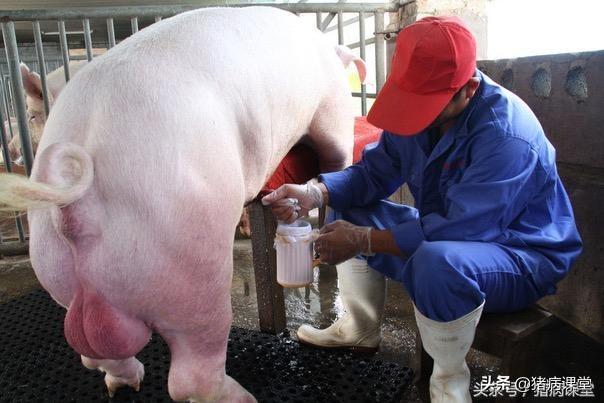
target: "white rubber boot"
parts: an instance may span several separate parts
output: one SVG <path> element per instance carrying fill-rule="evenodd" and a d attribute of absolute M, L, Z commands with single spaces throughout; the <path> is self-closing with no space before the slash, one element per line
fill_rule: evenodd
<path fill-rule="evenodd" d="M 384 276 L 378 272 L 370 268 L 365 260 L 354 258 L 337 265 L 338 283 L 340 293 L 345 311 L 344 315 L 329 327 L 322 330 L 316 329 L 308 325 L 302 325 L 297 332 L 298 338 L 301 343 L 323 348 L 329 348 L 346 349 L 363 352 L 376 352 L 381 341 L 381 324 L 384 308 L 386 292 L 386 282 Z"/>
<path fill-rule="evenodd" d="M 438 322 L 426 317 L 415 308 L 415 315 L 423 346 L 426 351 L 434 360 L 434 366 L 430 381 L 430 395 L 432 403 L 471 403 L 471 398 L 469 390 L 470 384 L 470 372 L 465 360 L 474 338 L 476 328 L 483 310 L 484 301 L 478 308 L 462 317 L 450 322 Z"/>

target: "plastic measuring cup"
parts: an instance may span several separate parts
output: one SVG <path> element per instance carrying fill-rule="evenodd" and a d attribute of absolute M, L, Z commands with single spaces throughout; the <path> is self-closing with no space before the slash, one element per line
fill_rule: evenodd
<path fill-rule="evenodd" d="M 312 228 L 309 222 L 302 220 L 297 220 L 290 224 L 279 222 L 276 230 L 275 245 L 277 260 L 277 282 L 284 287 L 291 288 L 303 287 L 313 282 L 312 257 L 313 243 Z"/>

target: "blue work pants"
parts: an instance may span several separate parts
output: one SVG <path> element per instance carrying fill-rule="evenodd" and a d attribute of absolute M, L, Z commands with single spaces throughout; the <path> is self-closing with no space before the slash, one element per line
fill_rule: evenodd
<path fill-rule="evenodd" d="M 368 265 L 372 268 L 393 279 L 402 283 L 416 306 L 423 315 L 436 321 L 447 322 L 457 319 L 472 311 L 484 301 L 484 312 L 511 312 L 528 307 L 542 297 L 536 286 L 530 273 L 526 272 L 511 248 L 496 243 L 461 241 L 423 241 L 411 256 L 404 257 L 382 254 L 367 257 Z M 371 226 L 377 229 L 387 229 L 410 219 L 417 219 L 418 211 L 411 207 L 385 201 L 381 201 L 371 206 L 340 211 L 330 211 L 328 222 L 339 219 L 363 226 Z"/>

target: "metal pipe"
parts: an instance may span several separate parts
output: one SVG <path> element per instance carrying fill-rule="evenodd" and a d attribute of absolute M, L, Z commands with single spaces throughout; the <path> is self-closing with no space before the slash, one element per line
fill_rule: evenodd
<path fill-rule="evenodd" d="M 88 18 L 84 18 L 86 19 L 83 19 L 83 25 L 84 33 L 85 45 L 88 62 L 92 61 L 93 57 L 92 47 L 92 43 L 90 27 L 90 23 Z"/>
<path fill-rule="evenodd" d="M 63 61 L 64 69 L 64 74 L 67 83 L 70 79 L 69 64 L 69 50 L 68 46 L 66 33 L 65 28 L 65 24 L 63 20 L 59 20 L 58 23 L 60 42 Z"/>
<path fill-rule="evenodd" d="M 43 98 L 45 115 L 48 116 L 49 112 L 49 101 L 47 85 L 46 78 L 46 68 L 44 56 L 43 46 L 39 21 L 34 21 L 33 26 L 35 42 L 37 57 L 39 65 L 39 71 L 41 82 Z"/>
<path fill-rule="evenodd" d="M 320 31 L 321 29 L 322 17 L 322 13 L 320 12 L 316 12 L 316 26 Z"/>
<path fill-rule="evenodd" d="M 2 154 L 4 161 L 4 165 L 7 172 L 10 173 L 12 172 L 12 161 L 11 163 L 8 147 L 9 140 L 8 140 L 6 131 L 3 123 L 5 120 L 1 108 L 0 109 L 0 128 L 0 132 L 2 148 Z M 20 242 L 25 242 L 25 233 L 23 225 L 21 216 L 17 214 L 15 216 L 15 222 Z M 9 128 L 10 126 L 10 118 L 8 121 Z M 0 239 L 1 242 L 1 236 Z"/>
<path fill-rule="evenodd" d="M 330 13 L 330 15 L 329 13 L 323 22 L 322 21 L 321 27 L 321 31 L 326 32 L 329 26 L 329 25 L 335 17 L 336 15 L 336 13 Z"/>
<path fill-rule="evenodd" d="M 337 15 L 338 43 L 339 45 L 343 45 L 344 43 L 343 17 L 343 13 L 342 11 L 338 11 Z"/>
<path fill-rule="evenodd" d="M 132 34 L 133 34 L 137 33 L 139 29 L 138 24 L 138 18 L 136 17 L 132 17 L 130 20 L 131 24 L 131 28 Z"/>
<path fill-rule="evenodd" d="M 7 118 L 9 121 L 9 129 L 11 137 L 11 140 L 14 136 L 12 125 L 10 124 L 11 112 L 11 104 L 9 100 L 10 99 L 8 85 L 4 78 L 4 75 L 0 74 L 0 80 L 2 87 L 3 97 L 4 103 L 4 107 Z"/>
<path fill-rule="evenodd" d="M 375 14 L 375 46 L 376 68 L 376 89 L 378 93 L 380 91 L 385 81 L 385 43 L 383 31 L 384 31 L 384 11 L 376 11 Z"/>
<path fill-rule="evenodd" d="M 360 17 L 355 17 L 344 21 L 343 25 L 346 26 L 354 24 L 358 22 L 359 18 Z M 325 32 L 329 32 L 334 30 L 338 27 L 333 27 L 333 26 L 325 29 Z M 365 18 L 369 18 L 372 16 L 370 15 L 365 14 Z"/>
<path fill-rule="evenodd" d="M 371 98 L 375 99 L 377 96 L 377 94 L 373 93 L 367 93 L 366 96 L 367 98 Z M 360 92 L 352 92 L 352 96 L 355 97 L 362 97 L 362 93 Z"/>
<path fill-rule="evenodd" d="M 20 242 L 7 242 L 0 246 L 0 256 L 10 256 L 23 255 L 27 255 L 29 250 L 29 243 L 24 240 L 20 240 Z"/>
<path fill-rule="evenodd" d="M 366 61 L 366 55 L 365 32 L 365 13 L 360 11 L 359 16 L 359 24 L 360 54 L 360 58 Z M 361 83 L 361 107 L 363 117 L 367 114 L 367 100 L 366 85 L 363 83 Z"/>
<path fill-rule="evenodd" d="M 4 123 L 5 121 L 2 110 L 0 108 L 0 135 L 1 135 L 0 139 L 2 146 L 2 154 L 4 162 L 5 167 L 7 172 L 10 173 L 12 172 L 12 162 L 11 162 L 8 148 L 8 144 L 10 140 L 6 131 Z M 10 128 L 10 117 L 6 121 Z"/>
<path fill-rule="evenodd" d="M 108 40 L 109 48 L 113 48 L 116 44 L 114 26 L 113 18 L 107 18 L 106 22 L 107 26 Z"/>
<path fill-rule="evenodd" d="M 58 19 L 109 18 L 126 18 L 136 15 L 140 17 L 154 17 L 158 15 L 168 16 L 203 7 L 225 6 L 225 3 L 204 3 L 197 5 L 137 6 L 89 7 L 80 7 L 26 10 L 0 10 L 0 16 L 15 21 L 49 20 Z M 271 6 L 286 10 L 291 12 L 306 13 L 322 12 L 327 13 L 336 13 L 340 11 L 347 13 L 353 13 L 363 11 L 370 13 L 380 10 L 384 12 L 396 12 L 401 6 L 416 0 L 405 0 L 404 2 L 368 3 L 305 3 L 283 4 L 271 4 Z M 229 7 L 250 7 L 250 3 L 241 3 L 239 4 L 228 4 Z"/>
<path fill-rule="evenodd" d="M 359 42 L 349 43 L 351 44 L 346 44 L 347 47 L 351 49 L 359 48 L 360 46 L 360 40 Z M 365 46 L 367 46 L 375 43 L 375 38 L 370 38 L 365 40 Z"/>
<path fill-rule="evenodd" d="M 336 13 L 340 11 L 342 9 L 339 9 L 334 12 L 330 12 L 323 22 L 321 28 L 321 30 L 325 32 L 327 28 L 333 19 L 336 15 Z M 347 0 L 338 0 L 337 4 L 339 5 L 347 2 Z"/>
<path fill-rule="evenodd" d="M 17 120 L 21 143 L 22 155 L 24 160 L 26 175 L 30 176 L 33 163 L 33 151 L 28 128 L 28 124 L 22 78 L 20 72 L 18 49 L 15 32 L 14 22 L 10 21 L 2 23 L 2 31 L 5 46 L 10 78 L 12 84 L 13 96 L 13 101 L 17 115 Z"/>

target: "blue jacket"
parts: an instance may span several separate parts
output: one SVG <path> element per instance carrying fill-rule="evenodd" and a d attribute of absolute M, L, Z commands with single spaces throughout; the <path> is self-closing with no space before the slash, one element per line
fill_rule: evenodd
<path fill-rule="evenodd" d="M 576 227 L 570 201 L 557 173 L 554 148 L 548 141 L 538 120 L 526 104 L 514 94 L 498 85 L 481 72 L 476 72 L 482 83 L 466 108 L 433 148 L 428 129 L 414 136 L 402 136 L 384 131 L 379 142 L 366 146 L 361 161 L 343 171 L 321 175 L 320 180 L 328 187 L 330 206 L 336 210 L 367 206 L 389 196 L 406 182 L 414 198 L 419 217 L 390 228 L 399 248 L 408 255 L 412 255 L 422 241 L 476 241 L 497 243 L 507 247 L 516 255 L 544 294 L 555 293 L 555 285 L 566 273 L 581 251 L 582 243 Z"/>

